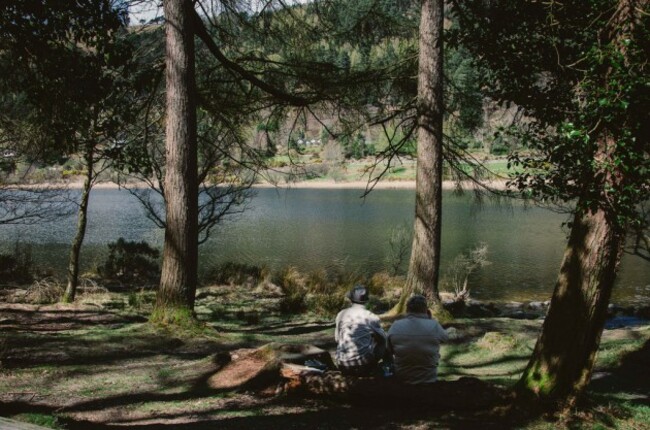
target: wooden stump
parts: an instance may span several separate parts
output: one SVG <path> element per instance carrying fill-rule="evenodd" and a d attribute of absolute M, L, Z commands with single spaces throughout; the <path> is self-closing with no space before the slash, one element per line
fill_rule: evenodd
<path fill-rule="evenodd" d="M 317 360 L 331 368 L 335 367 L 328 352 L 312 345 L 292 345 L 272 343 L 263 346 L 257 349 L 241 350 L 236 351 L 231 354 L 230 360 L 216 373 L 208 379 L 208 386 L 213 389 L 221 390 L 265 388 L 270 386 L 274 386 L 283 381 L 284 375 L 282 371 L 284 366 L 298 366 L 294 369 L 300 368 L 303 372 L 310 369 L 303 365 L 306 360 Z M 229 360 L 220 359 L 221 362 Z"/>
<path fill-rule="evenodd" d="M 247 389 L 261 388 L 277 382 L 281 365 L 279 358 L 275 350 L 266 345 L 260 348 L 251 350 L 240 350 L 238 354 L 228 363 L 223 366 L 220 370 L 209 378 L 207 383 L 210 388 L 218 390 Z"/>

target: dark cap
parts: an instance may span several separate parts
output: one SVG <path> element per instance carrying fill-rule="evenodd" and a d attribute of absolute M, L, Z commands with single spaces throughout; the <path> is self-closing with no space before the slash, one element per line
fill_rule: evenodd
<path fill-rule="evenodd" d="M 369 298 L 368 290 L 365 286 L 361 285 L 356 285 L 352 290 L 347 293 L 346 297 L 353 303 L 364 304 L 368 302 Z"/>
<path fill-rule="evenodd" d="M 426 313 L 428 308 L 426 299 L 423 295 L 415 294 L 408 299 L 406 306 L 407 312 L 412 313 Z"/>

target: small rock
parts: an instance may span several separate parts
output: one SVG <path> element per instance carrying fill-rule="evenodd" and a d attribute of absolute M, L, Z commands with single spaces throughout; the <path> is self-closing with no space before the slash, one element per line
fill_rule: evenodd
<path fill-rule="evenodd" d="M 544 303 L 545 302 L 538 301 L 534 301 L 529 303 L 528 304 L 528 308 L 534 310 L 542 310 L 546 307 Z"/>
<path fill-rule="evenodd" d="M 446 329 L 446 331 L 450 340 L 453 340 L 458 339 L 462 337 L 459 331 L 454 327 L 450 327 Z"/>

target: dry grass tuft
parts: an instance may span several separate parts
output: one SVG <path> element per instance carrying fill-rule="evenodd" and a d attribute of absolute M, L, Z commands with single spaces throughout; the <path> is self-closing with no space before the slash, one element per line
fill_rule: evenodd
<path fill-rule="evenodd" d="M 60 283 L 58 279 L 52 277 L 48 277 L 43 279 L 35 281 L 27 290 L 24 299 L 26 303 L 39 304 L 50 304 L 58 302 L 64 293 L 64 287 L 62 283 Z"/>

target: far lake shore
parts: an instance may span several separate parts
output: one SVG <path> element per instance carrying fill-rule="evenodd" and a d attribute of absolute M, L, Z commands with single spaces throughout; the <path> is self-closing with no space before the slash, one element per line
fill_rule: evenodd
<path fill-rule="evenodd" d="M 351 181 L 315 180 L 309 181 L 302 181 L 278 183 L 263 182 L 263 183 L 254 184 L 252 188 L 309 189 L 411 189 L 416 189 L 416 181 L 412 180 L 404 180 L 382 181 L 373 184 L 363 180 Z M 84 185 L 83 180 L 75 181 L 48 183 L 15 185 L 15 188 L 21 189 L 36 188 L 54 188 L 82 189 Z M 101 182 L 93 185 L 93 189 L 147 188 L 149 184 L 142 182 L 135 182 L 126 184 L 119 184 L 112 182 Z M 507 180 L 499 179 L 500 180 L 484 181 L 482 184 L 486 187 L 498 190 L 504 190 L 508 189 Z M 458 183 L 454 181 L 443 181 L 442 188 L 445 190 L 452 190 L 458 188 Z M 461 188 L 470 190 L 477 187 L 476 183 L 469 181 L 461 181 Z"/>

